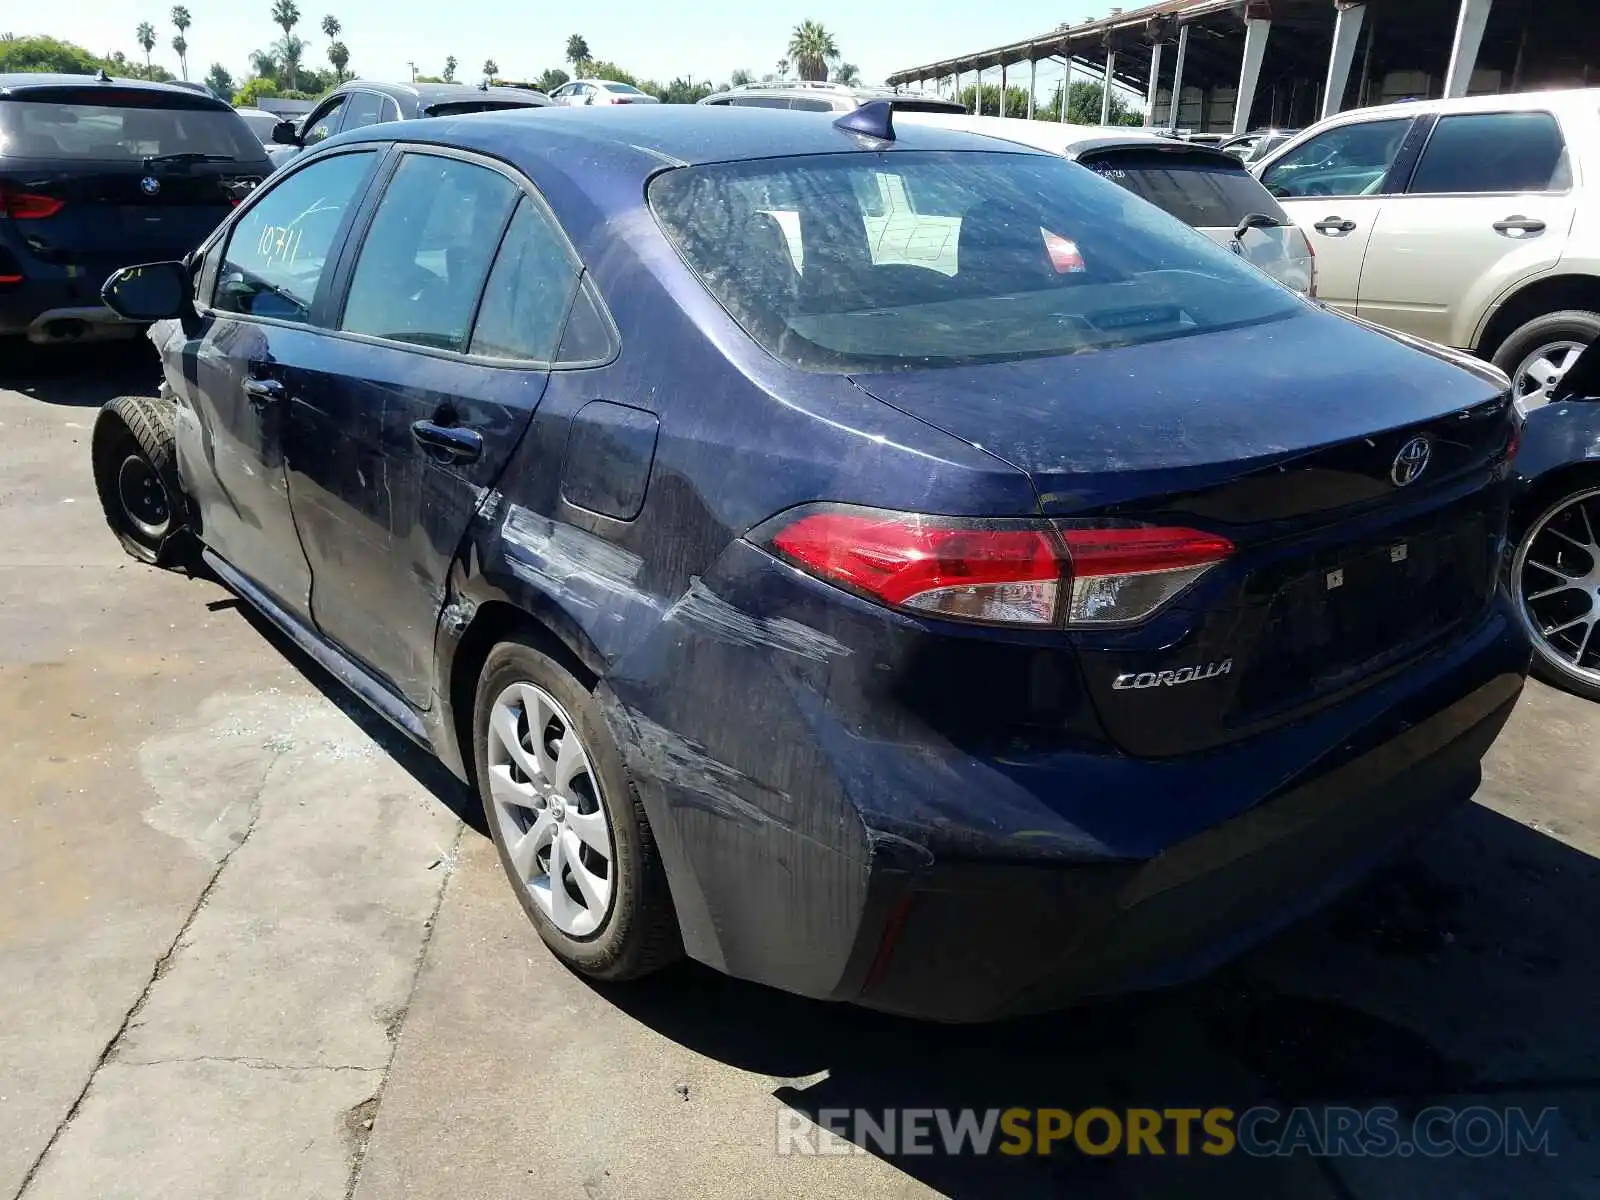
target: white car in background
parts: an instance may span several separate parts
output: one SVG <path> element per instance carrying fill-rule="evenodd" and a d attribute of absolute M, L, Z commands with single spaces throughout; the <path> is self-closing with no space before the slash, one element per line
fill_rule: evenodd
<path fill-rule="evenodd" d="M 1092 170 L 1198 230 L 1213 241 L 1232 250 L 1281 283 L 1304 295 L 1317 294 L 1317 265 L 1306 236 L 1236 157 L 1216 148 L 1132 127 L 1091 127 L 1025 119 L 922 112 L 895 113 L 894 121 L 980 133 L 1059 154 Z M 890 226 L 925 246 L 932 238 L 928 218 L 917 218 L 904 197 L 885 196 Z M 956 241 L 953 228 L 947 236 L 951 255 Z"/>
<path fill-rule="evenodd" d="M 1307 235 L 1316 251 L 1321 300 L 1378 324 L 1489 358 L 1512 377 L 1521 408 L 1544 404 L 1583 348 L 1600 337 L 1600 90 L 1573 90 L 1401 103 L 1347 112 L 1321 122 L 1252 166 L 1260 180 Z"/>
<path fill-rule="evenodd" d="M 631 84 L 599 79 L 581 79 L 572 81 L 548 93 L 550 99 L 559 105 L 570 106 L 636 104 L 657 104 L 659 100 Z"/>

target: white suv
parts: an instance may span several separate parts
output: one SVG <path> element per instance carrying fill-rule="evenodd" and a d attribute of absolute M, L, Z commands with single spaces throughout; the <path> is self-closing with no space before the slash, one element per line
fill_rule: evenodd
<path fill-rule="evenodd" d="M 1488 357 L 1512 376 L 1522 408 L 1542 405 L 1581 349 L 1600 337 L 1600 90 L 1575 90 L 1402 103 L 1342 113 L 1302 133 L 1253 168 L 1261 181 L 1308 236 L 1316 253 L 1319 296 L 1332 306 L 1385 326 Z"/>

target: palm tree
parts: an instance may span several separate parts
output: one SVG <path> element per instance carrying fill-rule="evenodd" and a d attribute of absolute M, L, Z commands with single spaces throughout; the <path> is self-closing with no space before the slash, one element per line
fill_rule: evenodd
<path fill-rule="evenodd" d="M 250 55 L 250 64 L 255 77 L 266 79 L 276 80 L 280 70 L 280 64 L 276 55 L 270 50 L 253 50 Z"/>
<path fill-rule="evenodd" d="M 749 84 L 754 81 L 752 73 L 748 70 L 740 68 L 733 71 L 730 77 L 730 87 L 740 87 Z"/>
<path fill-rule="evenodd" d="M 172 42 L 173 47 L 180 59 L 180 70 L 183 79 L 187 80 L 186 51 L 187 53 L 186 30 L 192 25 L 192 19 L 188 9 L 180 4 L 172 9 L 170 15 L 171 22 L 178 31 Z"/>
<path fill-rule="evenodd" d="M 136 33 L 136 40 L 143 49 L 146 56 L 146 74 L 150 74 L 151 64 L 150 56 L 157 41 L 156 29 L 148 22 L 143 22 L 138 25 Z"/>
<path fill-rule="evenodd" d="M 336 75 L 336 82 L 342 82 L 349 62 L 349 52 L 346 44 L 338 39 L 330 43 L 327 53 L 328 61 L 335 67 Z"/>
<path fill-rule="evenodd" d="M 789 69 L 789 60 L 786 58 L 781 58 L 777 61 L 776 68 L 776 77 L 782 79 L 787 77 Z"/>
<path fill-rule="evenodd" d="M 789 57 L 795 61 L 801 79 L 811 81 L 827 81 L 829 61 L 839 57 L 839 50 L 833 37 L 818 21 L 806 20 L 793 29 L 788 49 Z"/>
<path fill-rule="evenodd" d="M 492 83 L 499 73 L 499 68 L 497 63 L 492 59 L 487 59 L 483 65 L 483 71 L 485 79 Z"/>
<path fill-rule="evenodd" d="M 446 60 L 444 69 L 441 76 L 445 82 L 455 83 L 456 79 L 456 74 L 458 67 L 458 59 L 453 55 L 449 55 Z"/>
<path fill-rule="evenodd" d="M 287 91 L 297 91 L 298 72 L 307 43 L 295 35 L 287 33 L 272 45 L 272 51 L 281 65 L 282 75 L 287 81 Z"/>
<path fill-rule="evenodd" d="M 336 16 L 329 14 L 324 16 L 321 24 L 321 28 L 327 38 L 331 41 L 337 40 L 342 30 L 342 25 Z"/>
<path fill-rule="evenodd" d="M 299 21 L 301 15 L 295 0 L 274 0 L 272 8 L 272 19 L 284 32 L 283 39 L 278 43 L 279 55 L 288 78 L 288 87 L 290 91 L 296 90 L 298 65 L 304 49 L 304 42 L 292 36 L 292 29 Z"/>
<path fill-rule="evenodd" d="M 573 34 L 566 41 L 566 60 L 572 64 L 575 74 L 580 76 L 584 73 L 583 68 L 590 60 L 590 50 L 584 37 L 578 34 Z"/>
<path fill-rule="evenodd" d="M 860 83 L 860 74 L 859 69 L 856 65 L 849 63 L 841 63 L 834 69 L 833 81 L 841 85 L 852 86 Z"/>

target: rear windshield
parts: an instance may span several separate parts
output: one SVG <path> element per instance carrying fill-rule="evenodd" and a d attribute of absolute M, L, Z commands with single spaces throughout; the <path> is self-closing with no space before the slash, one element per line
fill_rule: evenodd
<path fill-rule="evenodd" d="M 843 372 L 900 370 L 1077 353 L 1171 338 L 1282 318 L 1299 310 L 1298 302 L 1243 261 L 1095 174 L 1053 155 L 909 151 L 811 156 L 680 168 L 656 176 L 648 193 L 657 221 L 707 288 L 754 339 L 780 359 L 806 369 Z"/>
<path fill-rule="evenodd" d="M 607 90 L 619 93 L 640 95 L 645 94 L 639 89 L 626 83 L 614 82 L 607 82 L 603 85 Z"/>
<path fill-rule="evenodd" d="M 430 106 L 427 110 L 427 115 L 434 116 L 461 115 L 480 112 L 539 107 L 537 104 L 512 101 L 483 100 L 479 101 L 447 102 Z"/>
<path fill-rule="evenodd" d="M 0 156 L 53 160 L 88 159 L 103 161 L 137 161 L 153 155 L 201 153 L 255 161 L 263 156 L 261 146 L 233 110 L 103 104 L 58 103 L 32 100 L 0 100 Z"/>
<path fill-rule="evenodd" d="M 1239 163 L 1223 164 L 1210 154 L 1197 155 L 1178 150 L 1136 148 L 1101 151 L 1080 156 L 1081 164 L 1192 226 L 1203 229 L 1236 228 L 1245 216 L 1257 213 L 1272 216 L 1286 226 L 1288 217 L 1264 187 Z"/>

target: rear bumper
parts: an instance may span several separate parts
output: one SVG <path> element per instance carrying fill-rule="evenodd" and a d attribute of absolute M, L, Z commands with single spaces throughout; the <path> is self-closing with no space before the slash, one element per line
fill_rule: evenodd
<path fill-rule="evenodd" d="M 102 304 L 84 304 L 70 280 L 29 280 L 0 291 L 0 336 L 22 335 L 37 344 L 133 337 L 146 326 L 142 323 L 127 321 Z"/>

